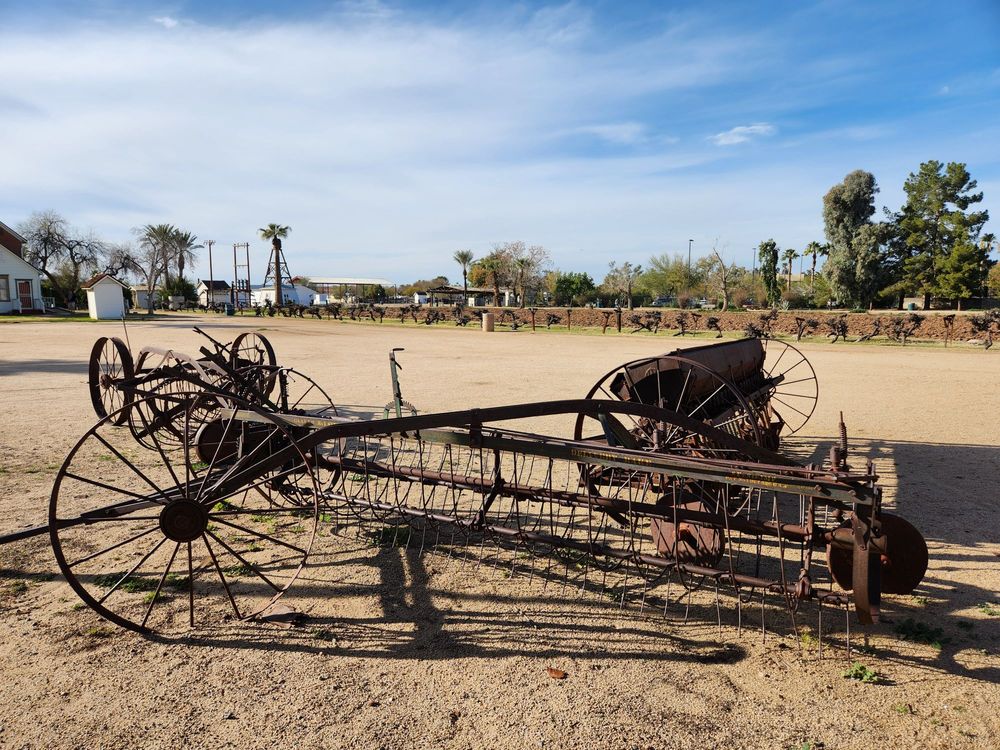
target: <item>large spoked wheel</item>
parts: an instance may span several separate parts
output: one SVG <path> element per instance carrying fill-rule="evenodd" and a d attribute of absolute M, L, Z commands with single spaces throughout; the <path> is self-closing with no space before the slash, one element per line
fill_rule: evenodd
<path fill-rule="evenodd" d="M 737 387 L 721 375 L 699 363 L 682 357 L 671 355 L 625 363 L 606 374 L 587 394 L 587 399 L 607 399 L 647 405 L 672 411 L 701 424 L 705 424 L 757 445 L 763 445 L 762 416 L 747 400 Z M 603 414 L 599 418 L 582 414 L 577 417 L 573 439 L 603 442 L 622 447 L 693 456 L 721 458 L 732 457 L 732 451 L 704 439 L 697 427 L 623 414 L 619 415 Z"/>
<path fill-rule="evenodd" d="M 104 418 L 113 413 L 116 415 L 113 424 L 120 427 L 128 418 L 128 409 L 123 408 L 132 403 L 133 397 L 132 391 L 119 387 L 123 381 L 131 381 L 135 375 L 135 369 L 130 351 L 124 342 L 118 338 L 101 337 L 95 343 L 90 354 L 88 373 L 88 383 L 93 408 L 98 418 Z"/>
<path fill-rule="evenodd" d="M 783 341 L 774 339 L 760 339 L 765 352 L 763 368 L 766 377 L 773 382 L 769 396 L 769 407 L 784 425 L 783 433 L 787 435 L 793 434 L 801 429 L 811 417 L 815 410 L 819 394 L 818 382 L 814 369 L 802 352 L 792 345 Z"/>
<path fill-rule="evenodd" d="M 83 601 L 104 618 L 129 629 L 168 636 L 227 620 L 251 618 L 267 609 L 293 582 L 305 563 L 315 535 L 318 516 L 318 490 L 308 461 L 280 420 L 248 404 L 240 404 L 243 415 L 251 414 L 256 421 L 239 421 L 235 410 L 222 420 L 216 440 L 196 447 L 185 443 L 179 451 L 135 451 L 129 434 L 112 428 L 118 413 L 113 413 L 89 430 L 69 453 L 56 478 L 49 504 L 50 537 L 61 572 Z M 198 410 L 203 393 L 165 395 L 181 404 L 186 421 Z"/>

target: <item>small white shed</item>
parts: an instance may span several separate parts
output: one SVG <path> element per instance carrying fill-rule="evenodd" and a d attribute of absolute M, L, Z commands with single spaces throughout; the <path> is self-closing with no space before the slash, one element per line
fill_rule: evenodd
<path fill-rule="evenodd" d="M 91 318 L 99 320 L 119 320 L 123 318 L 125 311 L 123 291 L 127 289 L 126 285 L 108 274 L 99 274 L 83 284 L 81 288 L 87 291 L 88 310 Z"/>

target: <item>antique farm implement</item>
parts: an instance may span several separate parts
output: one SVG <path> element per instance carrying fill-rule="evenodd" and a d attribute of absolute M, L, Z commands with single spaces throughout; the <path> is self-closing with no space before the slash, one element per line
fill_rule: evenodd
<path fill-rule="evenodd" d="M 824 465 L 801 466 L 779 451 L 781 437 L 803 426 L 816 405 L 816 378 L 804 356 L 786 343 L 749 339 L 693 348 L 624 364 L 599 380 L 585 398 L 418 415 L 402 398 L 392 352 L 393 402 L 364 419 L 344 417 L 314 382 L 276 363 L 269 343 L 255 335 L 226 345 L 211 339 L 199 358 L 145 349 L 133 366 L 127 347 L 99 340 L 91 362 L 91 392 L 100 420 L 69 453 L 53 484 L 47 530 L 61 570 L 81 598 L 101 615 L 127 628 L 164 633 L 264 613 L 291 584 L 307 560 L 319 524 L 422 551 L 433 548 L 498 565 L 502 558 L 523 573 L 608 593 L 623 605 L 665 609 L 706 595 L 721 624 L 721 594 L 730 594 L 740 623 L 751 598 L 783 604 L 792 617 L 804 601 L 855 609 L 862 624 L 878 621 L 881 593 L 910 593 L 926 572 L 927 548 L 917 529 L 882 509 L 882 494 L 871 463 L 858 471 L 849 466 L 845 436 Z"/>

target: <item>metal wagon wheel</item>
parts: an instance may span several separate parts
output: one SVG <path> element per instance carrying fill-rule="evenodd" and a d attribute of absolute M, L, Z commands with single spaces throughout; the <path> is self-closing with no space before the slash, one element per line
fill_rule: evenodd
<path fill-rule="evenodd" d="M 250 366 L 261 366 L 276 367 L 276 358 L 274 349 L 266 337 L 256 332 L 248 332 L 237 335 L 230 346 L 229 358 L 232 366 L 238 368 Z"/>
<path fill-rule="evenodd" d="M 775 382 L 771 388 L 767 400 L 768 408 L 778 416 L 784 424 L 784 433 L 789 436 L 801 429 L 811 417 L 815 410 L 819 393 L 817 376 L 811 364 L 802 352 L 794 346 L 781 340 L 764 338 L 760 340 L 766 354 L 762 369 L 767 378 Z"/>
<path fill-rule="evenodd" d="M 251 386 L 251 390 L 259 391 L 261 396 L 265 398 L 270 395 L 276 384 L 274 376 L 278 369 L 274 349 L 266 337 L 256 332 L 247 332 L 237 336 L 229 346 L 229 363 L 239 376 Z"/>
<path fill-rule="evenodd" d="M 60 570 L 81 599 L 101 616 L 128 629 L 170 635 L 229 619 L 244 619 L 260 614 L 290 587 L 305 563 L 315 535 L 318 516 L 318 486 L 301 479 L 312 476 L 310 463 L 279 419 L 246 403 L 240 408 L 254 412 L 258 421 L 252 424 L 237 420 L 235 410 L 225 421 L 217 450 L 206 450 L 207 461 L 194 461 L 195 447 L 185 444 L 182 451 L 168 451 L 159 443 L 155 429 L 148 434 L 157 450 L 136 452 L 127 433 L 112 429 L 117 412 L 100 421 L 76 443 L 57 474 L 48 506 L 51 541 Z M 206 394 L 199 392 L 155 397 L 180 402 L 188 420 Z M 274 493 L 273 486 L 289 475 L 300 479 L 294 488 Z"/>
<path fill-rule="evenodd" d="M 122 381 L 131 381 L 135 375 L 135 368 L 131 354 L 126 344 L 119 338 L 100 337 L 95 343 L 90 354 L 88 373 L 88 384 L 93 408 L 98 418 L 103 418 L 112 413 L 116 414 L 114 424 L 119 427 L 127 420 L 129 412 L 124 408 L 133 401 L 132 391 L 118 387 Z"/>
<path fill-rule="evenodd" d="M 695 361 L 673 355 L 632 361 L 616 367 L 600 379 L 587 394 L 587 399 L 609 399 L 643 404 L 669 410 L 758 445 L 763 445 L 764 415 L 755 409 L 735 385 L 717 372 Z M 713 444 L 706 444 L 697 430 L 677 424 L 658 424 L 651 419 L 624 415 L 621 421 L 609 414 L 597 418 L 582 414 L 577 417 L 573 439 L 606 442 L 626 447 L 702 457 L 727 458 L 733 451 Z M 676 390 L 665 391 L 663 380 L 668 373 L 676 373 Z M 691 396 L 696 384 L 703 396 Z M 641 381 L 633 376 L 637 368 L 642 375 Z"/>

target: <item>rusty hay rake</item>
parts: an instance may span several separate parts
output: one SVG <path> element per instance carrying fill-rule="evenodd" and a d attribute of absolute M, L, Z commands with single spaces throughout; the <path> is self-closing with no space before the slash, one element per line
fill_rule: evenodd
<path fill-rule="evenodd" d="M 882 509 L 882 494 L 872 464 L 857 470 L 848 465 L 846 433 L 823 466 L 801 466 L 780 451 L 782 437 L 801 428 L 813 412 L 818 394 L 815 373 L 802 353 L 784 342 L 748 339 L 686 349 L 621 365 L 600 379 L 584 398 L 425 414 L 402 401 L 394 349 L 390 357 L 395 400 L 365 419 L 339 414 L 329 396 L 311 379 L 276 363 L 272 346 L 259 334 L 245 334 L 227 345 L 209 338 L 198 359 L 167 350 L 144 349 L 134 363 L 126 345 L 117 339 L 99 339 L 90 361 L 90 392 L 99 420 L 75 445 L 56 475 L 46 525 L 8 535 L 2 542 L 48 532 L 61 572 L 85 603 L 108 620 L 139 631 L 172 633 L 228 619 L 256 617 L 268 611 L 305 566 L 320 522 L 341 534 L 362 535 L 419 552 L 437 549 L 480 566 L 510 565 L 511 572 L 605 596 L 617 606 L 664 612 L 698 606 L 743 628 L 745 610 L 760 608 L 763 629 L 765 602 L 785 608 L 792 628 L 804 602 L 854 611 L 863 625 L 878 622 L 881 595 L 909 593 L 920 583 L 927 566 L 927 545 L 912 524 Z"/>

